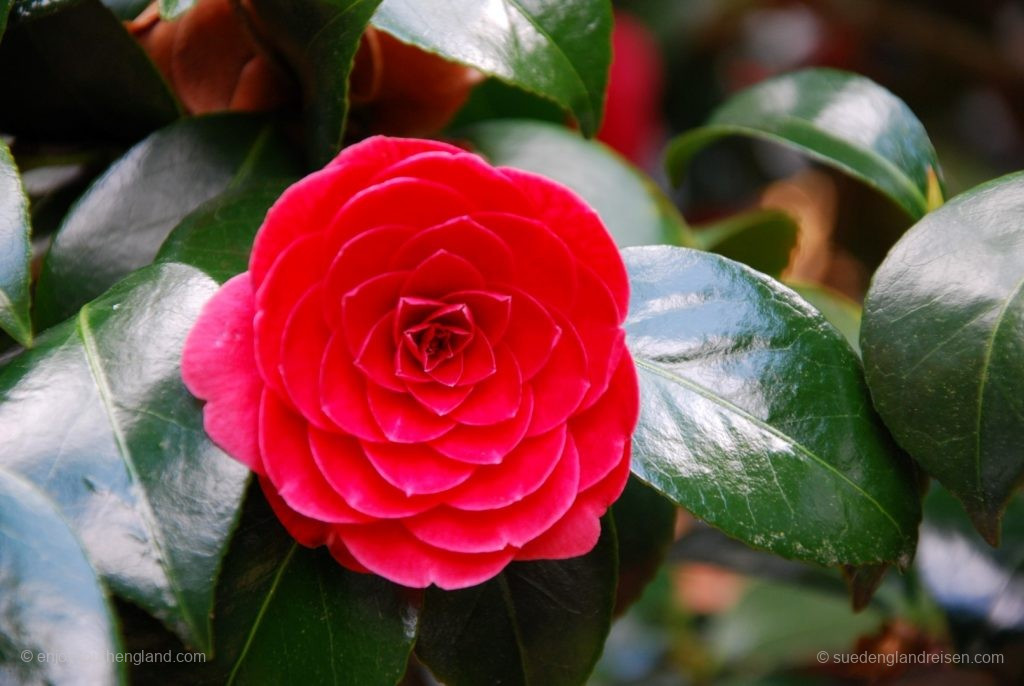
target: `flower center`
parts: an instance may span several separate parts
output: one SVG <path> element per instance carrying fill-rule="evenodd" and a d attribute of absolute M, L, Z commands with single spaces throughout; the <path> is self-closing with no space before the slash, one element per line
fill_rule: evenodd
<path fill-rule="evenodd" d="M 422 309 L 406 322 L 402 322 L 401 338 L 406 348 L 419 363 L 424 372 L 430 372 L 445 362 L 454 358 L 466 348 L 473 340 L 475 327 L 469 308 L 463 304 L 450 304 L 436 303 L 430 308 L 422 308 L 425 303 L 416 303 Z"/>

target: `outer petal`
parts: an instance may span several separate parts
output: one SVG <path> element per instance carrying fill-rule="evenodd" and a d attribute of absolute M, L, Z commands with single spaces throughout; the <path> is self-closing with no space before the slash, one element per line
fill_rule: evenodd
<path fill-rule="evenodd" d="M 308 176 L 289 187 L 271 208 L 255 240 L 250 262 L 255 287 L 259 286 L 276 257 L 302 233 L 326 230 L 339 207 L 366 186 L 366 181 L 381 170 L 414 154 L 438 151 L 460 154 L 462 150 L 443 143 L 416 139 L 387 138 L 378 136 L 367 139 L 342 151 L 326 168 Z"/>
<path fill-rule="evenodd" d="M 509 545 L 519 547 L 532 540 L 548 529 L 570 509 L 576 497 L 579 474 L 578 455 L 570 438 L 565 444 L 561 458 L 547 481 L 535 492 L 505 508 L 473 512 L 471 517 L 464 511 L 445 506 L 441 506 L 405 520 L 405 525 L 414 536 L 427 544 L 458 552 L 475 553 L 503 550 Z"/>
<path fill-rule="evenodd" d="M 515 183 L 529 199 L 537 214 L 537 218 L 559 236 L 578 260 L 592 268 L 606 282 L 623 319 L 628 309 L 629 297 L 629 284 L 624 264 L 614 241 L 596 213 L 571 190 L 544 177 L 524 171 L 503 167 L 502 172 Z"/>
<path fill-rule="evenodd" d="M 289 246 L 276 260 L 255 295 L 256 314 L 254 320 L 256 362 L 266 383 L 277 390 L 282 389 L 279 370 L 282 332 L 299 299 L 320 280 L 327 265 L 327 258 L 324 252 L 324 240 L 322 234 L 309 234 Z"/>
<path fill-rule="evenodd" d="M 265 464 L 267 476 L 281 498 L 294 510 L 302 515 L 322 521 L 351 523 L 370 521 L 368 517 L 350 507 L 338 492 L 332 488 L 317 467 L 308 445 L 307 425 L 303 419 L 295 414 L 269 390 L 265 390 L 262 398 L 260 421 L 260 445 Z"/>
<path fill-rule="evenodd" d="M 520 212 L 527 201 L 521 191 L 496 169 L 474 154 L 464 152 L 453 155 L 442 152 L 427 152 L 409 158 L 388 168 L 374 177 L 372 184 L 400 176 L 410 177 L 433 181 L 455 188 L 469 188 L 480 206 L 497 211 Z"/>
<path fill-rule="evenodd" d="M 185 343 L 182 360 L 182 374 L 184 382 L 192 394 L 208 401 L 204 409 L 204 428 L 214 442 L 232 456 L 258 473 L 264 473 L 258 440 L 259 406 L 263 383 L 255 364 L 252 322 L 254 314 L 252 283 L 247 271 L 231 279 L 207 302 Z"/>
<path fill-rule="evenodd" d="M 259 482 L 265 496 L 275 514 L 291 536 L 297 540 L 301 545 L 312 548 L 323 545 L 329 541 L 331 537 L 332 526 L 323 522 L 303 516 L 291 508 L 280 496 L 271 482 L 266 477 L 260 477 Z"/>
<path fill-rule="evenodd" d="M 629 354 L 624 353 L 607 391 L 596 404 L 586 411 L 575 416 L 568 423 L 580 454 L 581 468 L 580 489 L 585 490 L 606 477 L 624 459 L 628 460 L 628 449 L 638 416 L 638 388 L 635 366 Z"/>
<path fill-rule="evenodd" d="M 339 527 L 338 532 L 347 549 L 357 561 L 373 572 L 402 585 L 419 588 L 434 584 L 447 591 L 477 585 L 497 575 L 513 557 L 516 550 L 512 548 L 483 554 L 461 554 L 427 545 L 413 537 L 399 522 L 381 522 L 376 524 L 356 527 Z"/>

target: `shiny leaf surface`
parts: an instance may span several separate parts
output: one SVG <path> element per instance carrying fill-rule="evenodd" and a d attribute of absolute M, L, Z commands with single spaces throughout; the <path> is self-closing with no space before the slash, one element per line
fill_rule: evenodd
<path fill-rule="evenodd" d="M 799 282 L 787 281 L 786 284 L 821 313 L 847 340 L 855 351 L 860 355 L 860 329 L 862 317 L 862 309 L 859 304 L 837 291 L 822 285 Z"/>
<path fill-rule="evenodd" d="M 32 334 L 31 322 L 29 314 L 30 298 L 29 287 L 30 238 L 31 230 L 28 209 L 28 200 L 23 189 L 18 170 L 7 146 L 0 140 L 0 330 L 5 331 L 21 344 L 30 345 Z"/>
<path fill-rule="evenodd" d="M 789 263 L 790 255 L 797 242 L 799 227 L 789 214 L 771 209 L 746 212 L 700 228 L 694 235 L 700 249 L 716 253 L 747 265 L 761 272 L 775 277 L 779 276 Z"/>
<path fill-rule="evenodd" d="M 336 684 L 340 686 L 394 686 L 403 676 L 416 634 L 417 610 L 406 598 L 408 591 L 375 575 L 353 573 L 343 568 L 323 549 L 312 550 L 301 547 L 280 526 L 257 487 L 247 497 L 246 512 L 225 562 L 219 585 L 214 624 L 215 655 L 212 663 L 186 667 L 165 683 L 214 684 Z"/>
<path fill-rule="evenodd" d="M 252 242 L 269 208 L 286 188 L 286 182 L 270 182 L 235 191 L 229 191 L 204 204 L 183 220 L 172 232 L 157 255 L 157 262 L 178 262 L 197 267 L 221 283 L 247 269 Z"/>
<path fill-rule="evenodd" d="M 810 69 L 773 78 L 736 94 L 713 113 L 707 123 L 676 138 L 667 152 L 667 163 L 670 174 L 678 184 L 695 153 L 721 138 L 737 135 L 766 140 L 792 147 L 865 183 L 886 195 L 913 219 L 918 219 L 941 202 L 941 187 L 935 151 L 921 122 L 899 98 L 867 78 L 829 69 Z"/>
<path fill-rule="evenodd" d="M 282 54 L 301 81 L 304 96 L 307 156 L 314 167 L 324 166 L 341 149 L 348 109 L 348 81 L 356 50 L 363 32 L 380 0 L 308 0 L 304 2 L 289 0 L 251 0 L 249 6 L 259 25 L 267 27 L 267 37 Z"/>
<path fill-rule="evenodd" d="M 623 250 L 631 280 L 632 300 L 626 326 L 629 345 L 640 372 L 641 418 L 634 436 L 634 473 L 691 512 L 746 543 L 786 557 L 827 565 L 908 562 L 913 552 L 920 513 L 919 500 L 909 465 L 903 461 L 872 408 L 857 358 L 840 334 L 815 310 L 778 282 L 716 255 L 678 248 L 652 247 Z"/>
<path fill-rule="evenodd" d="M 47 255 L 36 293 L 36 319 L 40 329 L 72 315 L 83 303 L 96 296 L 131 271 L 150 263 L 170 231 L 192 210 L 227 189 L 238 188 L 251 181 L 297 174 L 296 162 L 274 128 L 261 119 L 244 115 L 221 115 L 185 120 L 158 132 L 135 146 L 98 179 L 68 213 Z"/>
<path fill-rule="evenodd" d="M 430 587 L 425 594 L 416 653 L 421 660 L 446 686 L 472 686 L 483 684 L 557 686 L 583 684 L 595 665 L 609 630 L 616 585 L 617 549 L 614 528 L 605 517 L 603 535 L 594 550 L 584 556 L 566 560 L 513 563 L 495 579 L 473 588 L 451 592 Z"/>
<path fill-rule="evenodd" d="M 113 684 L 123 682 L 122 666 L 107 660 L 105 655 L 121 650 L 111 611 L 99 582 L 80 545 L 47 498 L 28 482 L 0 469 L 0 605 L 0 684 Z"/>
<path fill-rule="evenodd" d="M 116 140 L 132 140 L 174 120 L 180 113 L 174 98 L 156 68 L 112 11 L 96 0 L 30 0 L 13 4 L 6 33 L 0 46 L 0 92 L 7 94 L 0 110 L 0 128 L 7 133 L 21 134 L 49 140 L 87 136 Z"/>
<path fill-rule="evenodd" d="M 166 19 L 173 19 L 180 16 L 189 10 L 195 4 L 195 0 L 159 0 L 159 8 L 161 16 Z"/>
<path fill-rule="evenodd" d="M 485 122 L 457 131 L 454 138 L 468 144 L 496 165 L 514 167 L 541 174 L 564 184 L 578 193 L 600 216 L 621 247 L 669 242 L 691 245 L 692 241 L 687 228 L 673 205 L 651 180 L 602 143 L 584 139 L 576 133 L 554 124 L 523 120 Z"/>
<path fill-rule="evenodd" d="M 1024 277 L 1024 227 L 1019 220 L 1024 209 L 1024 173 L 1003 178 L 961 195 L 921 221 L 897 243 L 874 276 L 866 301 L 861 341 L 867 377 L 876 406 L 899 443 L 929 472 L 963 502 L 977 529 L 993 544 L 998 541 L 1002 510 L 1024 475 Z"/>
<path fill-rule="evenodd" d="M 77 317 L 39 336 L 35 347 L 10 361 L 0 372 L 0 435 L 4 436 L 0 465 L 27 478 L 50 496 L 80 539 L 94 564 L 112 590 L 158 617 L 190 646 L 209 651 L 214 581 L 238 512 L 248 470 L 218 450 L 206 437 L 199 408 L 180 380 L 179 360 L 184 339 L 200 309 L 217 285 L 202 273 L 182 265 L 160 265 L 137 272 L 82 309 Z"/>
<path fill-rule="evenodd" d="M 551 100 L 573 115 L 585 135 L 594 135 L 601 122 L 611 54 L 612 13 L 610 3 L 605 0 L 448 0 L 431 6 L 428 12 L 419 0 L 383 0 L 372 20 L 374 25 L 400 39 Z"/>

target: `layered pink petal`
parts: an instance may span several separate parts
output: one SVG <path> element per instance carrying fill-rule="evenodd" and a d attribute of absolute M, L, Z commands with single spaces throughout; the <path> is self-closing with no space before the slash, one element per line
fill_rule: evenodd
<path fill-rule="evenodd" d="M 409 587 L 422 588 L 433 584 L 443 589 L 453 590 L 477 585 L 493 577 L 506 567 L 516 553 L 514 548 L 482 554 L 462 554 L 428 545 L 412 536 L 399 522 L 380 522 L 375 524 L 355 527 L 339 527 L 339 534 L 349 552 L 366 568 L 395 582 Z"/>
<path fill-rule="evenodd" d="M 418 266 L 412 270 L 402 288 L 402 295 L 406 297 L 414 296 L 419 298 L 436 299 L 456 291 L 480 289 L 484 286 L 485 280 L 479 270 L 470 262 L 454 253 L 441 249 L 426 257 Z"/>
<path fill-rule="evenodd" d="M 445 223 L 424 230 L 409 238 L 394 254 L 391 264 L 392 269 L 412 269 L 439 251 L 446 251 L 461 257 L 487 275 L 488 281 L 497 282 L 514 280 L 512 256 L 508 246 L 497 235 L 468 217 L 458 217 Z"/>
<path fill-rule="evenodd" d="M 506 507 L 537 491 L 548 479 L 561 459 L 568 435 L 563 426 L 544 435 L 525 440 L 507 455 L 500 464 L 478 466 L 473 478 L 446 496 L 446 504 L 456 508 L 466 510 L 482 510 Z"/>
<path fill-rule="evenodd" d="M 300 297 L 318 282 L 327 264 L 322 234 L 307 234 L 291 244 L 276 260 L 255 295 L 256 314 L 254 320 L 255 349 L 257 365 L 266 383 L 276 389 L 282 389 L 279 370 L 282 332 Z"/>
<path fill-rule="evenodd" d="M 361 442 L 363 451 L 369 461 L 380 475 L 393 486 L 408 495 L 431 494 L 449 490 L 465 482 L 478 468 L 474 465 L 449 459 L 423 444 L 405 445 L 390 443 Z"/>
<path fill-rule="evenodd" d="M 321 364 L 320 387 L 322 408 L 326 416 L 340 429 L 359 438 L 369 440 L 385 440 L 385 437 L 369 408 L 366 396 L 366 382 L 363 374 L 355 367 L 347 346 L 339 334 L 335 334 L 328 343 Z"/>
<path fill-rule="evenodd" d="M 515 289 L 511 294 L 512 298 L 509 325 L 502 342 L 516 358 L 524 379 L 529 380 L 546 364 L 559 341 L 562 332 L 552 315 L 530 295 Z"/>
<path fill-rule="evenodd" d="M 397 443 L 418 443 L 431 441 L 441 437 L 456 426 L 455 421 L 443 416 L 439 416 L 425 408 L 407 393 L 397 393 L 370 383 L 367 387 L 367 403 L 371 413 L 386 438 Z"/>
<path fill-rule="evenodd" d="M 397 246 L 401 246 L 416 229 L 405 226 L 383 226 L 371 229 L 354 237 L 344 244 L 329 266 L 325 283 L 325 287 L 332 306 L 325 311 L 332 326 L 337 326 L 340 321 L 340 310 L 337 306 L 345 295 L 363 283 L 389 270 L 384 269 L 384 265 L 388 264 Z"/>
<path fill-rule="evenodd" d="M 379 275 L 364 282 L 344 296 L 341 301 L 342 315 L 342 333 L 352 355 L 358 355 L 373 326 L 398 305 L 402 286 L 405 282 L 408 274 L 404 272 L 390 272 Z"/>
<path fill-rule="evenodd" d="M 445 302 L 464 304 L 470 309 L 474 323 L 493 345 L 499 342 L 506 331 L 511 314 L 511 296 L 505 293 L 490 291 L 476 290 L 478 291 L 461 291 L 453 292 L 444 297 Z"/>
<path fill-rule="evenodd" d="M 336 490 L 332 488 L 317 467 L 308 445 L 308 425 L 277 398 L 273 391 L 266 390 L 263 394 L 260 410 L 260 446 L 268 478 L 283 501 L 299 514 L 325 522 L 340 523 L 367 522 L 370 518 L 353 509 Z"/>
<path fill-rule="evenodd" d="M 523 440 L 530 425 L 534 410 L 533 392 L 525 387 L 520 406 L 515 417 L 507 421 L 487 426 L 478 427 L 465 425 L 457 426 L 439 438 L 431 442 L 432 447 L 442 454 L 451 458 L 475 464 L 495 464 L 499 462 Z"/>
<path fill-rule="evenodd" d="M 400 518 L 420 513 L 436 505 L 440 501 L 437 495 L 408 495 L 382 478 L 369 461 L 359 441 L 347 436 L 311 429 L 309 433 L 309 443 L 316 464 L 329 484 L 356 510 L 372 518 Z"/>
<path fill-rule="evenodd" d="M 395 315 L 393 312 L 386 315 L 375 325 L 371 329 L 354 360 L 356 366 L 365 373 L 370 381 L 389 390 L 400 392 L 405 391 L 406 387 L 405 383 L 395 376 L 395 370 L 397 351 L 394 332 L 394 325 Z"/>
<path fill-rule="evenodd" d="M 517 361 L 505 347 L 500 347 L 495 353 L 495 374 L 471 387 L 461 386 L 471 392 L 452 414 L 452 419 L 464 425 L 485 426 L 506 421 L 514 417 L 520 406 L 523 392 L 523 384 L 522 375 Z"/>
<path fill-rule="evenodd" d="M 587 376 L 588 360 L 583 344 L 573 327 L 564 320 L 560 322 L 562 334 L 558 344 L 545 365 L 531 380 L 530 384 L 535 395 L 536 407 L 529 435 L 543 433 L 566 421 L 578 408 L 589 388 Z"/>
<path fill-rule="evenodd" d="M 403 522 L 414 536 L 425 543 L 448 550 L 470 553 L 490 552 L 504 549 L 509 545 L 518 547 L 537 537 L 562 517 L 571 507 L 577 492 L 579 473 L 578 455 L 570 437 L 565 443 L 561 457 L 547 481 L 535 492 L 504 508 L 478 511 L 469 516 L 464 511 L 441 505 Z"/>
<path fill-rule="evenodd" d="M 374 177 L 371 183 L 378 183 L 396 177 L 410 177 L 433 181 L 455 188 L 473 188 L 473 196 L 479 205 L 495 211 L 520 212 L 526 201 L 523 193 L 499 172 L 476 155 L 465 152 L 453 155 L 442 152 L 429 152 L 411 157 L 388 168 Z"/>
<path fill-rule="evenodd" d="M 623 261 L 613 239 L 596 213 L 571 190 L 546 178 L 529 172 L 503 167 L 502 172 L 520 188 L 529 199 L 537 214 L 537 218 L 563 240 L 577 260 L 593 269 L 603 277 L 623 319 L 628 310 L 629 296 L 628 279 Z"/>
<path fill-rule="evenodd" d="M 604 282 L 588 267 L 579 267 L 580 288 L 573 306 L 567 315 L 581 339 L 585 341 L 588 360 L 587 377 L 592 385 L 581 404 L 581 408 L 589 407 L 604 393 L 625 349 L 625 335 L 614 303 Z"/>
<path fill-rule="evenodd" d="M 440 416 L 448 415 L 458 408 L 474 390 L 474 386 L 447 386 L 433 382 L 419 382 L 411 381 L 407 383 L 407 391 L 428 410 Z"/>
<path fill-rule="evenodd" d="M 607 391 L 598 402 L 586 411 L 575 416 L 569 422 L 569 428 L 574 438 L 580 454 L 581 471 L 580 490 L 587 489 L 606 477 L 625 458 L 628 463 L 628 447 L 638 414 L 638 391 L 635 365 L 627 353 L 622 357 Z"/>
<path fill-rule="evenodd" d="M 511 281 L 519 288 L 549 307 L 568 311 L 577 293 L 576 260 L 564 242 L 546 226 L 539 221 L 511 214 L 485 212 L 472 215 L 473 219 L 497 235 L 511 252 L 514 263 L 514 277 Z"/>
<path fill-rule="evenodd" d="M 311 423 L 321 428 L 328 428 L 332 424 L 322 410 L 320 387 L 321 362 L 331 334 L 324 321 L 321 287 L 314 287 L 299 300 L 286 323 L 282 337 L 282 351 L 280 357 L 280 371 L 283 387 L 295 408 Z"/>
<path fill-rule="evenodd" d="M 345 203 L 330 222 L 327 232 L 330 244 L 337 250 L 354 236 L 373 228 L 388 225 L 401 225 L 424 229 L 466 214 L 472 211 L 476 205 L 468 198 L 452 188 L 428 181 L 406 178 L 395 178 L 361 190 Z"/>
<path fill-rule="evenodd" d="M 182 355 L 182 377 L 191 394 L 207 401 L 203 411 L 204 427 L 211 439 L 227 453 L 259 474 L 264 472 L 258 444 L 258 428 L 259 404 L 263 383 L 255 364 L 252 324 L 254 310 L 251 280 L 247 272 L 231 278 L 206 304 L 186 340 Z"/>

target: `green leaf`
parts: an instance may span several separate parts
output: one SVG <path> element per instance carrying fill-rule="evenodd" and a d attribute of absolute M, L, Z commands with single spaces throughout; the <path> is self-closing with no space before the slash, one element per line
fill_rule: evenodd
<path fill-rule="evenodd" d="M 251 0 L 251 11 L 255 13 L 259 24 L 272 28 L 267 37 L 288 62 L 301 81 L 304 95 L 307 157 L 313 166 L 323 166 L 341 150 L 348 109 L 348 80 L 360 39 L 380 0 Z"/>
<path fill-rule="evenodd" d="M 204 204 L 189 215 L 174 229 L 158 253 L 156 261 L 185 263 L 200 269 L 221 283 L 246 270 L 253 240 L 269 208 L 281 195 L 287 185 L 284 181 L 254 184 L 242 190 L 228 191 Z"/>
<path fill-rule="evenodd" d="M 79 543 L 48 499 L 28 482 L 0 469 L 0 577 L 3 593 L 0 605 L 0 682 L 7 684 L 111 684 L 124 682 L 123 666 L 106 660 L 106 654 L 121 651 L 115 623 L 103 590 Z"/>
<path fill-rule="evenodd" d="M 129 272 L 150 263 L 170 231 L 192 210 L 227 189 L 238 188 L 253 181 L 297 175 L 299 171 L 288 147 L 274 127 L 258 117 L 232 114 L 184 120 L 154 134 L 131 149 L 88 189 L 67 215 L 47 255 L 36 291 L 36 321 L 40 330 L 72 315 L 83 303 L 100 294 Z"/>
<path fill-rule="evenodd" d="M 1019 220 L 1024 209 L 1024 174 L 1013 174 L 965 193 L 922 220 L 897 243 L 873 278 L 866 301 L 861 341 L 868 381 L 876 406 L 898 442 L 930 473 L 962 501 L 979 532 L 993 544 L 998 542 L 1002 510 L 1024 476 L 1024 315 L 1024 227 Z"/>
<path fill-rule="evenodd" d="M 632 296 L 626 336 L 640 375 L 641 417 L 633 438 L 633 472 L 692 513 L 750 545 L 787 557 L 830 566 L 894 561 L 906 565 L 913 553 L 921 509 L 912 473 L 874 413 L 857 357 L 843 338 L 821 315 L 784 286 L 746 267 L 716 255 L 678 248 L 650 247 L 622 251 L 631 277 Z"/>
<path fill-rule="evenodd" d="M 3 37 L 7 24 L 9 12 L 13 4 L 14 0 L 0 0 L 0 40 Z"/>
<path fill-rule="evenodd" d="M 32 349 L 13 359 L 0 372 L 0 435 L 4 436 L 0 465 L 32 481 L 53 499 L 112 590 L 158 617 L 192 647 L 210 650 L 210 618 L 216 573 L 235 522 L 248 472 L 245 467 L 226 456 L 206 438 L 198 405 L 180 380 L 179 360 L 185 336 L 216 284 L 202 273 L 183 265 L 158 265 L 137 272 L 82 309 L 77 317 L 41 335 Z"/>
<path fill-rule="evenodd" d="M 680 182 L 688 164 L 700 149 L 726 136 L 741 135 L 783 144 L 796 149 L 861 181 L 883 193 L 916 220 L 942 202 L 940 172 L 934 149 L 923 126 L 902 100 L 867 78 L 829 69 L 809 69 L 773 78 L 738 93 L 712 114 L 707 124 L 675 138 L 667 153 L 667 166 L 675 184 Z"/>
<path fill-rule="evenodd" d="M 624 491 L 611 509 L 617 535 L 619 554 L 619 577 L 615 614 L 619 615 L 638 599 L 646 586 L 655 576 L 674 538 L 677 510 L 675 505 L 636 477 L 631 476 Z"/>
<path fill-rule="evenodd" d="M 611 5 L 607 0 L 578 0 L 568 3 L 562 0 L 449 0 L 442 6 L 427 12 L 419 0 L 384 0 L 373 17 L 372 24 L 402 40 L 443 57 L 475 68 L 486 74 L 551 100 L 574 116 L 585 136 L 594 136 L 601 122 L 610 61 L 612 20 Z"/>
<path fill-rule="evenodd" d="M 586 140 L 576 133 L 554 124 L 525 120 L 483 122 L 455 132 L 456 139 L 466 141 L 494 164 L 518 168 L 543 175 L 562 183 L 576 192 L 596 210 L 621 247 L 667 242 L 691 245 L 689 230 L 671 202 L 647 177 L 616 153 L 600 142 Z"/>
<path fill-rule="evenodd" d="M 779 210 L 759 209 L 733 216 L 712 224 L 699 227 L 693 234 L 700 249 L 716 253 L 742 263 L 771 276 L 778 277 L 789 264 L 790 255 L 797 242 L 799 227 L 790 215 Z"/>
<path fill-rule="evenodd" d="M 194 6 L 196 0 L 159 0 L 159 9 L 161 17 L 167 20 L 172 20 L 182 15 Z"/>
<path fill-rule="evenodd" d="M 842 333 L 856 353 L 860 356 L 860 330 L 862 314 L 862 309 L 860 305 L 841 293 L 823 285 L 791 281 L 787 281 L 786 284 L 821 313 L 837 329 Z"/>
<path fill-rule="evenodd" d="M 443 591 L 431 586 L 425 594 L 416 653 L 439 680 L 449 686 L 489 684 L 560 686 L 583 684 L 596 663 L 609 630 L 616 585 L 617 550 L 614 528 L 606 517 L 602 536 L 594 550 L 584 556 L 565 560 L 514 563 L 493 580 L 465 590 Z"/>
<path fill-rule="evenodd" d="M 51 2 L 31 1 L 13 3 L 8 30 L 0 46 L 0 92 L 8 94 L 0 111 L 0 129 L 7 133 L 44 139 L 97 137 L 115 140 L 133 140 L 176 119 L 180 113 L 173 95 L 155 67 L 135 40 L 111 11 L 97 0 L 55 0 Z"/>
<path fill-rule="evenodd" d="M 31 255 L 30 242 L 31 229 L 28 211 L 28 200 L 23 189 L 18 170 L 7 146 L 0 140 L 0 327 L 25 347 L 31 345 L 32 329 L 29 313 L 30 301 L 30 278 L 29 267 Z"/>
<path fill-rule="evenodd" d="M 277 521 L 258 488 L 253 488 L 247 500 L 246 512 L 225 562 L 219 586 L 215 614 L 215 657 L 211 663 L 186 667 L 166 683 L 213 684 L 330 684 L 360 686 L 394 686 L 404 674 L 416 635 L 417 609 L 405 598 L 408 591 L 377 576 L 350 572 L 339 565 L 325 549 L 309 550 L 298 545 Z"/>

